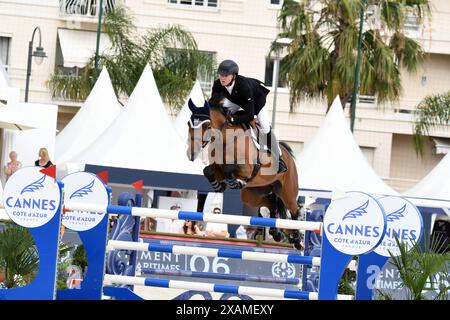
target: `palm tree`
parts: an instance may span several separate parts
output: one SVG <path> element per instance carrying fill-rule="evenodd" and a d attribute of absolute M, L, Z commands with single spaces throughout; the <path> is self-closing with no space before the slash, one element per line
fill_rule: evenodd
<path fill-rule="evenodd" d="M 39 266 L 39 259 L 38 254 L 34 246 L 34 240 L 28 230 L 22 227 L 15 225 L 8 225 L 0 234 L 0 271 L 3 271 L 5 275 L 5 279 L 4 283 L 7 288 L 12 288 L 20 285 L 22 281 L 29 283 L 35 276 Z M 22 279 L 18 279 L 19 275 Z"/>
<path fill-rule="evenodd" d="M 450 282 L 450 254 L 448 245 L 445 244 L 445 239 L 441 236 L 431 237 L 431 242 L 425 243 L 424 249 L 416 242 L 410 243 L 404 242 L 400 242 L 396 235 L 394 234 L 396 242 L 401 255 L 395 256 L 389 251 L 391 258 L 390 263 L 394 265 L 399 272 L 400 278 L 400 288 L 406 288 L 406 300 L 424 300 L 428 299 L 425 293 L 435 291 L 437 295 L 433 296 L 435 300 L 448 300 L 450 289 L 449 280 Z M 378 291 L 382 299 L 393 299 L 389 293 Z"/>
<path fill-rule="evenodd" d="M 277 37 L 294 39 L 287 48 L 288 52 L 280 73 L 287 76 L 287 82 L 290 89 L 291 112 L 295 104 L 305 97 L 326 97 L 329 107 L 337 94 L 341 97 L 342 106 L 349 101 L 353 93 L 360 14 L 362 9 L 367 13 L 372 13 L 371 17 L 365 16 L 365 27 L 362 34 L 360 94 L 374 95 L 379 103 L 398 100 L 401 93 L 401 68 L 405 68 L 407 72 L 415 72 L 418 66 L 424 61 L 425 55 L 421 45 L 405 35 L 403 27 L 406 17 L 415 17 L 418 23 L 422 23 L 425 17 L 430 15 L 430 0 L 323 0 L 319 1 L 309 0 L 285 0 L 278 18 L 281 30 Z M 277 50 L 279 45 L 275 43 L 270 50 Z"/>
<path fill-rule="evenodd" d="M 450 122 L 450 91 L 446 92 L 447 93 L 433 95 L 425 97 L 418 105 L 415 112 L 416 119 L 414 124 L 413 133 L 414 131 L 413 137 L 415 144 L 416 153 L 421 156 L 423 155 L 423 140 L 425 135 L 429 135 L 429 129 L 441 126 L 448 126 Z"/>
<path fill-rule="evenodd" d="M 185 98 L 190 91 L 200 73 L 209 76 L 214 75 L 215 63 L 214 58 L 199 51 L 195 40 L 191 34 L 175 24 L 152 30 L 143 35 L 137 34 L 132 18 L 127 9 L 119 6 L 105 15 L 104 30 L 111 42 L 111 48 L 102 53 L 99 57 L 99 67 L 105 66 L 108 70 L 114 89 L 119 97 L 126 98 L 131 94 L 141 75 L 147 62 L 151 66 L 162 99 L 172 107 L 181 107 Z M 80 100 L 85 100 L 95 82 L 95 56 L 93 56 L 77 77 L 63 77 L 62 72 L 57 70 L 51 77 L 48 84 L 54 95 L 63 95 L 69 99 Z"/>

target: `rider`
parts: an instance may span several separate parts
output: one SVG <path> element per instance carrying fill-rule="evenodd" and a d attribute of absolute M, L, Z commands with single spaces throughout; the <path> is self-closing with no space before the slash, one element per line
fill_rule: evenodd
<path fill-rule="evenodd" d="M 219 79 L 215 80 L 212 89 L 211 100 L 216 100 L 222 97 L 226 98 L 223 106 L 231 111 L 232 116 L 230 120 L 233 124 L 242 124 L 248 123 L 253 119 L 256 114 L 261 132 L 266 135 L 267 146 L 267 151 L 275 156 L 275 160 L 279 159 L 278 174 L 287 171 L 287 166 L 280 156 L 280 149 L 273 131 L 271 130 L 266 102 L 266 96 L 271 91 L 264 87 L 263 83 L 257 79 L 249 78 L 239 75 L 239 68 L 236 62 L 232 60 L 224 60 L 219 65 L 218 69 Z M 276 145 L 272 149 L 272 138 Z"/>

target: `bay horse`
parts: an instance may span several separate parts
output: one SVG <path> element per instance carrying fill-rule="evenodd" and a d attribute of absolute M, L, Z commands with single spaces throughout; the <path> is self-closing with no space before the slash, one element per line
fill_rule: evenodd
<path fill-rule="evenodd" d="M 209 149 L 208 155 L 209 165 L 204 168 L 203 173 L 216 192 L 223 192 L 228 187 L 232 189 L 239 189 L 242 202 L 253 208 L 267 208 L 271 218 L 287 218 L 287 208 L 293 220 L 298 219 L 299 211 L 297 200 L 298 188 L 298 179 L 297 170 L 292 150 L 286 143 L 280 142 L 281 156 L 287 165 L 288 171 L 277 174 L 277 162 L 274 166 L 273 158 L 266 155 L 265 163 L 260 162 L 261 155 L 253 138 L 251 132 L 246 125 L 241 124 L 237 125 L 230 123 L 226 109 L 219 105 L 211 105 L 205 101 L 204 107 L 196 107 L 190 99 L 188 104 L 192 114 L 188 123 L 189 128 L 187 157 L 193 162 L 203 149 L 208 145 Z M 290 230 L 288 234 L 289 240 L 298 249 L 302 249 L 301 236 L 298 230 Z M 282 234 L 278 229 L 271 227 L 269 232 L 277 243 L 282 239 Z M 251 126 L 256 127 L 254 121 Z"/>

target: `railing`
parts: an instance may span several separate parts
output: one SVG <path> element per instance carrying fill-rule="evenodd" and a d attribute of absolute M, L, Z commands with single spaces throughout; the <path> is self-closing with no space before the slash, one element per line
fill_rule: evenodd
<path fill-rule="evenodd" d="M 98 7 L 100 3 L 100 0 L 60 0 L 60 15 L 63 16 L 73 18 L 73 17 L 90 18 L 97 18 L 99 13 Z M 103 12 L 106 13 L 114 9 L 118 5 L 123 3 L 123 1 L 117 0 L 103 0 Z"/>

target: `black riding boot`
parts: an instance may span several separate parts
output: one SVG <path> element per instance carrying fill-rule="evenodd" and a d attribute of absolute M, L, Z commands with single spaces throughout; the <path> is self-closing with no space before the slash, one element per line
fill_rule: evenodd
<path fill-rule="evenodd" d="M 278 161 L 278 172 L 276 173 L 281 173 L 286 172 L 288 168 L 286 164 L 282 159 L 280 156 L 280 151 L 277 140 L 274 133 L 271 129 L 267 135 L 266 137 L 267 139 L 267 144 L 268 152 L 272 154 L 273 154 L 275 161 L 279 160 Z M 272 149 L 272 140 L 275 144 Z"/>

